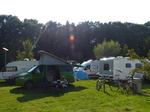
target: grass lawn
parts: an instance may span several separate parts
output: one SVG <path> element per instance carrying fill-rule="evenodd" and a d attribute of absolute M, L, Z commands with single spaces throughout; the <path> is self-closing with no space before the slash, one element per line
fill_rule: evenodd
<path fill-rule="evenodd" d="M 97 91 L 95 87 L 96 80 L 92 79 L 88 80 L 80 80 L 73 83 L 65 90 L 64 94 L 61 93 L 53 90 L 49 92 L 40 92 L 38 88 L 33 90 L 25 90 L 17 86 L 2 82 L 0 84 L 0 112 L 46 112 L 44 111 L 51 112 L 150 112 L 150 98 L 147 94 L 150 94 L 150 84 L 142 84 L 142 92 L 147 95 L 132 94 L 123 94 L 125 93 L 111 91 L 107 86 L 106 84 L 106 94 L 102 91 Z"/>

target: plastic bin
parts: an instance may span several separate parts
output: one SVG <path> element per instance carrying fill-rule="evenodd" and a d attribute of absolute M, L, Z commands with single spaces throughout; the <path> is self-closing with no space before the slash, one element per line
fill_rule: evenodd
<path fill-rule="evenodd" d="M 142 84 L 141 86 L 142 82 L 140 78 L 133 78 L 133 80 L 136 85 L 136 93 L 142 93 Z"/>

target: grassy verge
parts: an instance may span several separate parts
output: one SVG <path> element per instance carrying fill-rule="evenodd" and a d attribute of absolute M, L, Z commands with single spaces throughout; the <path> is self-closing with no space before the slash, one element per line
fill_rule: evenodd
<path fill-rule="evenodd" d="M 5 112 L 36 112 L 43 112 L 47 111 L 54 112 L 129 112 L 127 111 L 134 112 L 149 112 L 150 100 L 150 96 L 146 96 L 150 93 L 150 84 L 142 84 L 142 92 L 146 95 L 130 94 L 124 94 L 120 92 L 115 92 L 110 90 L 106 84 L 106 94 L 102 91 L 96 91 L 95 86 L 96 80 L 90 79 L 92 80 L 84 80 L 76 81 L 65 90 L 64 94 L 60 93 L 59 91 L 53 90 L 46 93 L 44 92 L 40 92 L 39 89 L 29 90 L 25 90 L 17 86 L 8 84 L 6 83 L 0 83 L 0 111 Z"/>

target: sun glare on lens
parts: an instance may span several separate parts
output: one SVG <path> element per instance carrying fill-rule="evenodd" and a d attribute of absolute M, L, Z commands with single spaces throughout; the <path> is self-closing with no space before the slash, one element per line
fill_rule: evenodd
<path fill-rule="evenodd" d="M 71 42 L 72 41 L 74 41 L 74 36 L 72 34 L 70 37 Z"/>

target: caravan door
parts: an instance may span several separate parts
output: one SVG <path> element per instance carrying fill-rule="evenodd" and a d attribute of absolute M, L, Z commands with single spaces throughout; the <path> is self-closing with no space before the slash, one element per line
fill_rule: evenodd
<path fill-rule="evenodd" d="M 106 75 L 113 75 L 114 69 L 113 71 L 114 66 L 113 68 L 114 64 L 113 66 L 113 60 L 101 60 L 100 63 L 100 75 L 103 75 L 101 76 Z"/>

